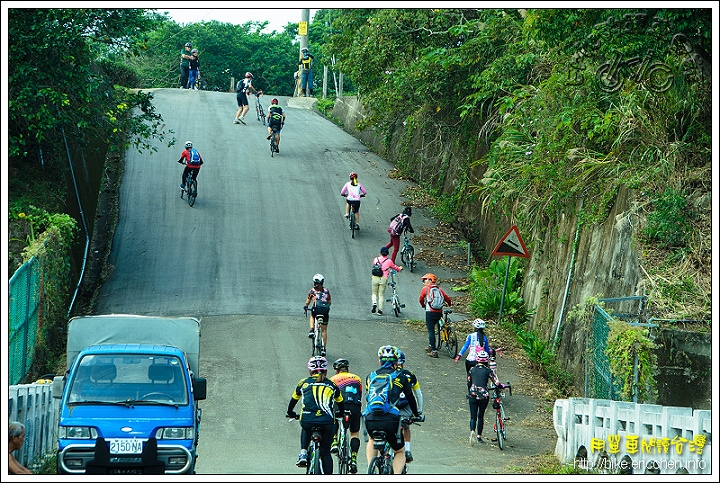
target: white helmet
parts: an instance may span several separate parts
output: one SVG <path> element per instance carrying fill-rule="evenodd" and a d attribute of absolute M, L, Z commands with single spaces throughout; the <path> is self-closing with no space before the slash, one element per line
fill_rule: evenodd
<path fill-rule="evenodd" d="M 324 279 L 323 275 L 318 273 L 319 274 L 315 274 L 313 278 L 313 282 L 321 284 L 324 283 Z"/>
<path fill-rule="evenodd" d="M 473 321 L 472 326 L 477 329 L 483 329 L 486 327 L 486 323 L 483 319 L 479 318 L 478 318 Z"/>
<path fill-rule="evenodd" d="M 190 148 L 193 147 L 193 143 L 192 142 L 188 140 L 187 142 L 186 140 L 185 146 L 186 148 Z"/>

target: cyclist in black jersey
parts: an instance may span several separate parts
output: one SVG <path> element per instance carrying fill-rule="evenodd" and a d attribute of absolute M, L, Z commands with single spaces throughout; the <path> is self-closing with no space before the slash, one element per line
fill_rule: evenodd
<path fill-rule="evenodd" d="M 320 455 L 324 474 L 332 474 L 333 466 L 333 460 L 330 449 L 334 431 L 334 421 L 333 402 L 337 404 L 338 412 L 344 414 L 344 402 L 343 397 L 337 385 L 327 377 L 328 362 L 324 356 L 314 356 L 308 362 L 309 377 L 300 380 L 293 392 L 287 410 L 286 417 L 293 419 L 299 416 L 294 410 L 298 401 L 302 400 L 302 408 L 299 417 L 302 429 L 301 434 L 301 451 L 296 466 L 305 467 L 308 463 L 307 447 L 309 446 L 312 426 L 322 428 L 322 439 L 320 445 Z"/>
<path fill-rule="evenodd" d="M 413 394 L 415 397 L 417 405 L 417 412 L 421 417 L 423 409 L 423 399 L 419 381 L 414 373 L 404 367 L 406 357 L 403 351 L 396 347 L 396 351 L 398 354 L 398 371 L 406 374 L 409 378 Z M 404 439 L 406 462 L 409 463 L 413 461 L 413 457 L 411 451 L 411 433 L 409 425 L 402 430 Z M 409 418 L 413 415 L 408 403 L 407 397 L 402 392 L 398 405 L 401 418 Z"/>
<path fill-rule="evenodd" d="M 274 97 L 271 101 L 271 105 L 268 110 L 267 117 L 268 134 L 267 139 L 269 140 L 272 134 L 274 127 L 277 132 L 276 139 L 276 152 L 279 152 L 280 136 L 280 132 L 285 123 L 286 116 L 282 109 L 278 104 L 278 99 Z"/>
<path fill-rule="evenodd" d="M 357 455 L 360 445 L 359 432 L 361 420 L 362 391 L 363 384 L 361 378 L 354 374 L 349 372 L 349 361 L 345 359 L 339 359 L 334 362 L 333 367 L 336 373 L 330 379 L 335 382 L 342 392 L 345 405 L 345 409 L 350 411 L 350 417 L 349 426 L 351 455 L 349 467 L 351 473 L 357 473 Z M 336 435 L 339 426 L 336 422 Z M 336 445 L 335 438 L 332 445 Z"/>

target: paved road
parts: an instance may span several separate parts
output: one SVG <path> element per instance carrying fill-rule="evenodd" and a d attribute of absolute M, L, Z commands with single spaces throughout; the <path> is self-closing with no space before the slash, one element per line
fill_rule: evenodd
<path fill-rule="evenodd" d="M 376 367 L 376 350 L 382 344 L 396 344 L 408 352 L 408 367 L 417 369 L 424 389 L 428 422 L 414 431 L 412 473 L 494 473 L 514 459 L 508 450 L 499 461 L 483 461 L 465 444 L 467 411 L 463 395 L 462 370 L 449 360 L 431 360 L 424 356 L 425 332 L 407 329 L 396 317 L 370 315 L 370 262 L 388 238 L 386 228 L 390 217 L 402 209 L 400 195 L 408 183 L 386 177 L 393 165 L 369 151 L 360 142 L 306 106 L 303 99 L 279 98 L 288 115 L 278 155 L 270 157 L 265 128 L 250 111 L 244 126 L 231 123 L 236 110 L 235 94 L 173 89 L 155 90 L 155 106 L 179 142 L 171 148 L 158 144 L 156 154 L 128 152 L 120 193 L 120 215 L 110 261 L 115 269 L 102 288 L 97 313 L 124 313 L 197 316 L 202 320 L 201 373 L 208 378 L 208 399 L 204 401 L 197 472 L 211 474 L 299 474 L 294 464 L 299 448 L 298 423 L 287 423 L 283 417 L 292 388 L 305 375 L 310 348 L 302 307 L 314 273 L 322 272 L 333 297 L 327 359 L 349 358 L 352 370 L 363 377 Z M 182 168 L 176 161 L 189 138 L 205 159 L 199 178 L 198 199 L 192 208 L 178 196 Z M 369 193 L 362 203 L 360 230 L 352 240 L 344 218 L 344 199 L 338 193 L 353 170 Z M 425 317 L 415 301 L 421 287 L 419 276 L 428 268 L 421 265 L 416 272 L 399 274 L 399 295 L 408 305 L 404 316 L 416 319 Z M 418 228 L 436 224 L 415 209 L 412 224 Z M 447 414 L 433 416 L 433 403 Z M 448 428 L 437 423 L 450 415 Z"/>

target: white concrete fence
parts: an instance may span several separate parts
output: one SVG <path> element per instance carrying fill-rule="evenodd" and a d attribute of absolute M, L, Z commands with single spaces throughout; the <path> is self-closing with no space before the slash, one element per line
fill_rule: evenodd
<path fill-rule="evenodd" d="M 622 402 L 603 399 L 581 398 L 557 399 L 554 408 L 554 425 L 558 438 L 555 453 L 562 464 L 574 464 L 585 469 L 611 474 L 621 473 L 626 474 L 712 474 L 711 461 L 711 411 L 688 408 Z"/>
<path fill-rule="evenodd" d="M 46 456 L 53 454 L 57 445 L 57 431 L 60 400 L 52 398 L 52 383 L 31 383 L 33 384 L 13 385 L 9 386 L 8 401 L 8 421 L 16 421 L 25 425 L 26 433 L 25 442 L 22 449 L 17 451 L 15 455 L 19 462 L 32 470 L 37 469 L 35 465 L 40 465 Z"/>

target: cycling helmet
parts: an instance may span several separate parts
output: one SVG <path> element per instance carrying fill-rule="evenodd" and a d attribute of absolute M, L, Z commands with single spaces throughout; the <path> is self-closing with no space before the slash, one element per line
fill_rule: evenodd
<path fill-rule="evenodd" d="M 187 47 L 192 47 L 192 44 L 189 42 L 188 42 L 184 45 Z"/>
<path fill-rule="evenodd" d="M 350 368 L 349 367 L 349 361 L 345 359 L 337 359 L 333 364 L 333 369 L 335 370 L 339 370 L 339 369 L 344 367 L 346 369 Z"/>
<path fill-rule="evenodd" d="M 358 176 L 356 172 L 351 172 L 349 176 L 350 180 L 354 179 L 355 177 L 355 180 Z"/>
<path fill-rule="evenodd" d="M 192 142 L 188 140 L 185 144 L 185 148 L 189 148 L 193 147 L 193 143 Z"/>
<path fill-rule="evenodd" d="M 275 105 L 279 102 L 277 98 L 273 98 L 271 101 L 271 104 Z"/>
<path fill-rule="evenodd" d="M 245 77 L 248 78 L 253 78 L 253 74 L 249 72 L 246 72 Z"/>
<path fill-rule="evenodd" d="M 398 365 L 402 366 L 405 362 L 406 358 L 404 352 L 400 349 L 398 347 L 394 347 L 395 350 L 397 354 Z"/>
<path fill-rule="evenodd" d="M 190 52 L 194 53 L 198 52 L 198 49 L 192 49 L 192 51 Z"/>
<path fill-rule="evenodd" d="M 318 273 L 319 274 L 314 275 L 313 280 L 314 284 L 315 283 L 321 284 L 324 283 L 324 279 L 323 275 Z"/>
<path fill-rule="evenodd" d="M 305 52 L 305 53 L 309 51 L 308 48 L 303 48 L 302 47 L 301 52 Z"/>
<path fill-rule="evenodd" d="M 486 322 L 483 320 L 479 318 L 478 318 L 473 321 L 472 326 L 477 329 L 484 329 L 486 326 Z"/>
<path fill-rule="evenodd" d="M 398 358 L 398 354 L 393 346 L 386 345 L 379 348 L 378 353 L 378 357 L 381 362 L 397 362 Z"/>
<path fill-rule="evenodd" d="M 479 350 L 476 354 L 476 362 L 483 364 L 488 363 L 489 359 L 487 352 L 483 350 Z"/>
<path fill-rule="evenodd" d="M 430 273 L 424 274 L 421 278 L 422 281 L 427 280 L 425 279 L 432 281 L 430 282 L 435 283 L 437 282 L 437 278 L 434 274 Z"/>
<path fill-rule="evenodd" d="M 321 356 L 313 356 L 308 362 L 308 370 L 313 373 L 318 372 L 326 372 L 328 367 L 328 362 L 326 358 Z"/>

